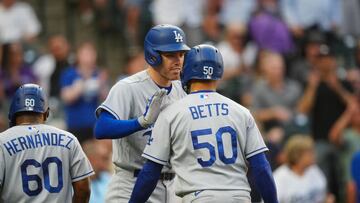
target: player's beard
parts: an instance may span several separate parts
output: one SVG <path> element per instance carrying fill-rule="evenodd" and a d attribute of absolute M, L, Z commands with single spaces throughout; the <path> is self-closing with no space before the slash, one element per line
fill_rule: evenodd
<path fill-rule="evenodd" d="M 173 68 L 167 69 L 163 68 L 165 69 L 161 69 L 159 72 L 162 77 L 167 79 L 168 80 L 172 81 L 173 80 L 179 80 L 180 78 L 180 76 L 181 68 Z"/>

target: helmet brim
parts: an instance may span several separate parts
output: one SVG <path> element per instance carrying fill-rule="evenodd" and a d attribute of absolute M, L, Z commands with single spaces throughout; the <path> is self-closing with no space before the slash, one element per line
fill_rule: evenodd
<path fill-rule="evenodd" d="M 182 43 L 178 43 L 180 44 L 176 44 L 164 45 L 156 47 L 155 51 L 166 52 L 173 52 L 184 51 L 188 51 L 191 49 L 188 46 Z"/>

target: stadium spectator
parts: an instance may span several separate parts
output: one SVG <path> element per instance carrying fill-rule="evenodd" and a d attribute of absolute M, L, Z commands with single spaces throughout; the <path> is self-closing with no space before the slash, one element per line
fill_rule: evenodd
<path fill-rule="evenodd" d="M 0 43 L 12 43 L 21 41 L 31 43 L 37 36 L 41 30 L 41 26 L 32 7 L 26 2 L 17 2 L 17 0 L 2 0 L 0 3 Z"/>
<path fill-rule="evenodd" d="M 281 5 L 282 15 L 290 30 L 294 38 L 296 46 L 295 53 L 299 54 L 299 53 L 303 48 L 305 39 L 309 32 L 314 31 L 320 31 L 325 33 L 326 38 L 328 45 L 337 50 L 342 43 L 338 36 L 338 32 L 340 27 L 342 14 L 341 0 L 296 0 L 281 0 Z"/>
<path fill-rule="evenodd" d="M 329 140 L 329 131 L 339 117 L 345 109 L 347 104 L 351 103 L 354 98 L 353 98 L 351 85 L 346 81 L 340 80 L 337 74 L 337 62 L 334 54 L 330 48 L 325 45 L 321 45 L 320 49 L 320 53 L 316 60 L 316 65 L 314 70 L 309 75 L 308 83 L 304 93 L 299 102 L 298 111 L 308 116 L 311 121 L 311 133 L 316 143 L 316 147 L 318 164 L 325 174 L 328 181 L 329 191 L 334 194 L 336 198 L 340 198 L 339 189 L 339 176 L 338 163 L 339 163 L 337 150 Z"/>
<path fill-rule="evenodd" d="M 264 49 L 273 51 L 279 53 L 284 54 L 288 54 L 292 52 L 293 48 L 292 36 L 286 25 L 283 21 L 280 16 L 280 12 L 278 11 L 278 7 L 277 0 L 258 0 L 257 8 L 254 13 L 250 20 L 249 25 L 249 30 L 250 36 L 256 43 L 260 49 Z"/>
<path fill-rule="evenodd" d="M 234 23 L 239 24 L 245 26 L 247 25 L 250 19 L 252 13 L 256 8 L 256 1 L 252 0 L 223 0 L 222 2 L 221 9 L 219 15 L 219 20 L 220 24 L 225 25 L 232 24 Z"/>
<path fill-rule="evenodd" d="M 81 21 L 85 24 L 90 24 L 94 19 L 94 13 L 92 5 L 92 2 L 89 0 L 79 0 L 77 1 L 78 5 L 78 8 L 77 8 L 80 15 L 80 17 Z"/>
<path fill-rule="evenodd" d="M 314 143 L 310 136 L 306 135 L 294 135 L 289 139 L 284 148 L 284 152 L 286 161 L 284 164 L 274 171 L 274 177 L 278 193 L 279 203 L 306 203 L 304 202 L 313 203 L 325 203 L 327 193 L 326 190 L 326 180 L 324 175 L 317 165 L 315 165 L 315 160 Z"/>
<path fill-rule="evenodd" d="M 124 72 L 120 75 L 119 74 L 118 80 L 120 80 L 130 76 L 136 73 L 146 69 L 146 64 L 147 64 L 144 58 L 144 52 L 142 51 L 131 57 L 130 57 L 126 65 L 125 64 L 125 68 Z"/>
<path fill-rule="evenodd" d="M 325 37 L 321 32 L 315 31 L 313 31 L 308 33 L 308 34 L 305 38 L 305 43 L 303 49 L 302 54 L 292 60 L 290 65 L 289 76 L 299 82 L 302 86 L 304 89 L 308 81 L 309 75 L 309 73 L 313 71 L 314 69 L 315 63 L 318 56 L 320 52 L 320 45 L 325 43 Z"/>
<path fill-rule="evenodd" d="M 39 82 L 43 88 L 46 93 L 51 97 L 60 98 L 60 76 L 62 71 L 66 68 L 70 66 L 72 62 L 70 56 L 70 45 L 65 37 L 61 35 L 52 35 L 48 40 L 48 53 L 41 56 L 37 60 L 33 65 L 34 73 L 39 79 Z"/>
<path fill-rule="evenodd" d="M 63 35 L 58 34 L 56 35 L 50 36 L 47 42 L 47 53 L 42 55 L 34 62 L 33 67 L 34 74 L 39 78 L 39 82 L 48 96 L 49 96 L 49 105 L 51 112 L 48 122 L 60 128 L 64 128 L 65 126 L 63 111 L 63 105 L 60 98 L 60 77 L 62 72 L 73 63 L 74 58 L 70 53 L 70 45 L 67 40 Z"/>
<path fill-rule="evenodd" d="M 247 33 L 245 27 L 240 24 L 227 24 L 225 32 L 225 39 L 220 42 L 217 47 L 223 56 L 224 66 L 224 72 L 223 76 L 219 85 L 219 91 L 225 94 L 232 99 L 239 102 L 242 95 L 247 91 L 248 91 L 251 79 L 252 70 L 255 60 L 257 52 L 257 47 L 252 43 L 247 43 L 246 38 Z"/>
<path fill-rule="evenodd" d="M 75 67 L 70 67 L 62 72 L 60 82 L 61 90 L 61 98 L 64 103 L 66 124 L 69 131 L 73 133 L 79 139 L 80 143 L 93 137 L 93 127 L 95 123 L 95 117 L 94 112 L 98 105 L 100 100 L 104 99 L 107 93 L 107 76 L 104 71 L 99 70 L 96 63 L 97 53 L 93 44 L 86 42 L 79 47 L 77 51 L 77 63 Z"/>
<path fill-rule="evenodd" d="M 174 0 L 154 0 L 152 7 L 152 12 L 154 24 L 170 24 L 178 26 L 182 28 L 186 34 L 187 39 L 187 43 L 190 47 L 198 44 L 204 41 L 204 37 L 202 31 L 202 23 L 203 19 L 204 7 L 207 2 L 206 0 L 195 0 L 197 1 L 189 0 L 180 0 L 182 1 Z"/>
<path fill-rule="evenodd" d="M 202 24 L 204 35 L 205 40 L 203 41 L 213 42 L 217 42 L 221 40 L 222 29 L 221 29 L 219 17 L 219 13 L 221 9 L 223 1 L 221 0 L 208 0 L 206 6 L 204 13 L 204 18 Z"/>
<path fill-rule="evenodd" d="M 322 32 L 323 31 L 329 32 L 334 31 L 339 28 L 341 21 L 341 0 L 300 0 L 280 0 L 281 5 L 282 15 L 285 21 L 288 25 L 291 31 L 295 37 L 303 37 L 308 29 L 310 29 L 315 26 L 319 28 Z"/>
<path fill-rule="evenodd" d="M 285 139 L 286 141 L 285 133 L 284 129 L 281 127 L 273 127 L 264 135 L 264 139 L 265 143 L 269 149 L 269 151 L 266 155 L 268 159 L 271 166 L 272 170 L 274 170 L 284 163 L 284 156 L 282 152 L 282 151 Z"/>
<path fill-rule="evenodd" d="M 355 153 L 360 150 L 360 100 L 358 101 L 354 100 L 354 102 L 348 105 L 347 108 L 341 116 L 340 116 L 331 129 L 329 135 L 331 142 L 339 146 L 340 154 L 339 152 L 340 159 L 339 157 L 342 174 L 342 179 L 341 183 L 344 183 L 340 189 L 344 189 L 347 188 L 346 193 L 347 198 L 345 199 L 350 199 L 353 195 L 351 176 L 351 160 Z"/>
<path fill-rule="evenodd" d="M 7 99 L 11 99 L 17 88 L 26 83 L 36 83 L 37 79 L 34 75 L 30 66 L 24 62 L 23 55 L 23 50 L 21 44 L 17 43 L 12 43 L 14 44 L 9 44 L 3 45 L 3 53 L 2 62 L 0 72 L 0 83 L 4 90 L 5 96 Z"/>
<path fill-rule="evenodd" d="M 143 5 L 145 1 L 143 0 L 126 0 L 122 2 L 124 2 L 125 12 L 126 17 L 125 18 L 125 38 L 129 45 L 129 49 L 134 49 L 138 50 L 141 45 L 140 40 L 141 42 L 143 41 L 139 38 L 142 36 L 140 32 L 141 25 L 141 21 L 142 5 Z"/>
<path fill-rule="evenodd" d="M 111 161 L 111 147 L 110 150 L 107 146 L 107 141 L 101 140 L 97 140 L 91 139 L 83 142 L 82 147 L 90 162 L 96 174 L 90 177 L 91 181 L 91 188 L 90 203 L 105 203 L 105 193 L 109 182 L 111 177 L 110 169 Z"/>
<path fill-rule="evenodd" d="M 274 127 L 285 127 L 290 124 L 295 115 L 294 111 L 298 100 L 301 95 L 300 85 L 293 80 L 286 78 L 285 73 L 284 61 L 281 55 L 271 52 L 266 52 L 261 55 L 259 63 L 260 72 L 263 74 L 261 79 L 255 82 L 252 92 L 253 96 L 253 108 L 255 117 L 258 121 L 263 123 L 265 131 L 267 131 Z"/>
<path fill-rule="evenodd" d="M 323 140 L 327 140 L 329 130 L 336 120 L 345 109 L 346 105 L 351 102 L 353 98 L 351 85 L 349 82 L 341 80 L 337 75 L 337 62 L 334 53 L 325 45 L 321 45 L 318 57 L 316 59 L 315 68 L 310 72 L 308 82 L 303 96 L 299 104 L 298 108 L 300 112 L 307 114 L 313 119 L 313 126 L 312 128 L 315 141 L 323 139 Z M 333 111 L 329 111 L 330 108 Z"/>

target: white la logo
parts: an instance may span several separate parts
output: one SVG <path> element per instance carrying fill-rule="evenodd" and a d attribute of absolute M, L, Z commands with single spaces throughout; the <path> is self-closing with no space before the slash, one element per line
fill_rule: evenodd
<path fill-rule="evenodd" d="M 173 31 L 175 35 L 175 38 L 176 42 L 183 42 L 183 38 L 180 33 L 177 33 L 177 31 Z"/>

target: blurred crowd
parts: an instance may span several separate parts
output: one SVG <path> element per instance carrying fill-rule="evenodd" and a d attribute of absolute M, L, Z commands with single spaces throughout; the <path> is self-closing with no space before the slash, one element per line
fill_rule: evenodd
<path fill-rule="evenodd" d="M 118 80 L 146 68 L 142 49 L 144 35 L 152 25 L 166 23 L 179 26 L 186 32 L 188 46 L 204 43 L 210 43 L 218 47 L 224 58 L 224 75 L 218 91 L 250 109 L 256 119 L 269 148 L 268 158 L 272 166 L 279 194 L 285 202 L 356 202 L 356 179 L 360 183 L 359 155 L 355 156 L 360 150 L 360 1 L 356 0 L 180 0 L 67 0 L 65 8 L 76 11 L 81 23 L 93 26 L 96 33 L 91 39 L 74 39 L 74 33 L 83 30 L 63 33 L 53 33 L 42 25 L 44 13 L 36 12 L 29 1 L 0 0 L 0 130 L 7 128 L 8 101 L 22 83 L 39 83 L 49 95 L 51 112 L 50 123 L 68 130 L 78 137 L 91 161 L 95 163 L 94 169 L 100 171 L 94 179 L 96 195 L 94 202 L 101 202 L 101 195 L 109 178 L 110 143 L 93 140 L 94 111 L 106 96 L 111 86 Z M 111 67 L 111 61 L 120 61 L 121 67 Z M 118 56 L 111 51 L 120 46 Z M 257 198 L 255 190 L 253 200 Z"/>

